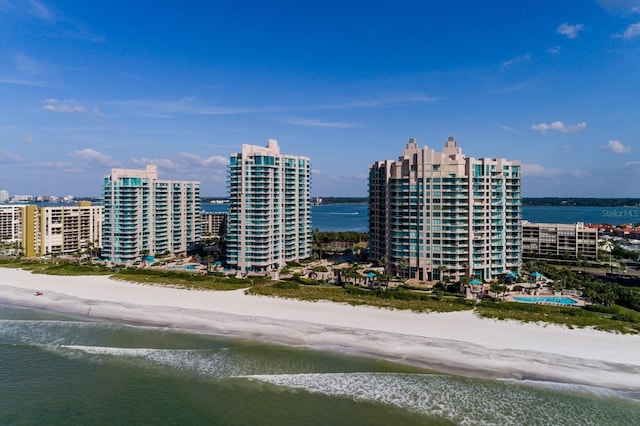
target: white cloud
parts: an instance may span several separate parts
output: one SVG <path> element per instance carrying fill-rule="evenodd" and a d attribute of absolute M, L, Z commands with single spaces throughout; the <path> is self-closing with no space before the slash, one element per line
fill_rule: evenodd
<path fill-rule="evenodd" d="M 640 0 L 597 0 L 601 7 L 610 13 L 618 15 L 629 15 L 636 14 L 640 13 Z"/>
<path fill-rule="evenodd" d="M 515 133 L 519 133 L 519 131 L 510 127 L 506 126 L 501 126 L 502 129 L 509 132 Z"/>
<path fill-rule="evenodd" d="M 627 146 L 626 146 L 619 141 L 617 140 L 610 140 L 607 145 L 603 147 L 604 150 L 615 153 L 619 154 L 623 154 L 631 152 L 631 147 Z"/>
<path fill-rule="evenodd" d="M 162 169 L 168 169 L 172 178 L 177 178 L 187 180 L 220 184 L 226 182 L 226 169 L 229 161 L 226 157 L 218 156 L 202 157 L 196 154 L 184 153 L 180 153 L 174 156 L 162 158 L 150 158 L 144 157 L 131 159 L 135 165 L 157 165 L 163 175 Z"/>
<path fill-rule="evenodd" d="M 36 0 L 20 0 L 14 1 L 0 0 L 0 12 L 4 12 L 12 15 L 46 21 L 53 21 L 55 17 L 54 13 L 41 2 Z"/>
<path fill-rule="evenodd" d="M 134 100 L 114 101 L 109 104 L 124 109 L 127 115 L 137 115 L 160 118 L 167 118 L 179 115 L 201 115 L 206 116 L 239 114 L 249 112 L 251 109 L 244 107 L 224 107 L 203 105 L 190 96 L 175 100 L 165 100 L 161 101 L 155 100 Z"/>
<path fill-rule="evenodd" d="M 522 172 L 523 176 L 534 176 L 549 177 L 553 177 L 559 175 L 562 171 L 555 169 L 546 169 L 543 165 L 535 164 L 522 164 Z"/>
<path fill-rule="evenodd" d="M 584 30 L 584 24 L 573 24 L 563 23 L 556 28 L 556 31 L 560 34 L 565 36 L 571 39 L 574 39 L 578 37 L 580 31 Z"/>
<path fill-rule="evenodd" d="M 202 157 L 196 154 L 184 153 L 180 153 L 170 158 L 150 158 L 144 157 L 131 159 L 134 164 L 143 165 L 151 164 L 156 165 L 160 168 L 164 168 L 173 170 L 181 174 L 188 175 L 195 175 L 199 173 L 205 173 L 212 170 L 225 171 L 229 161 L 226 157 L 218 156 Z"/>
<path fill-rule="evenodd" d="M 86 148 L 86 149 L 74 151 L 68 154 L 71 157 L 85 161 L 89 163 L 102 165 L 105 166 L 110 167 L 118 165 L 118 162 L 111 157 L 107 155 L 90 148 Z"/>
<path fill-rule="evenodd" d="M 68 162 L 58 161 L 46 161 L 37 163 L 38 170 L 45 169 L 76 173 L 84 172 L 86 170 L 73 164 Z"/>
<path fill-rule="evenodd" d="M 398 95 L 374 98 L 366 98 L 347 100 L 333 104 L 322 105 L 318 108 L 325 109 L 340 109 L 363 108 L 381 108 L 413 103 L 434 102 L 439 100 L 439 98 L 430 97 L 419 94 L 409 94 L 405 95 Z"/>
<path fill-rule="evenodd" d="M 615 37 L 621 38 L 625 40 L 630 40 L 640 36 L 640 21 L 639 23 L 633 24 L 629 26 L 620 34 L 617 34 L 613 36 Z"/>
<path fill-rule="evenodd" d="M 627 162 L 623 164 L 623 167 L 640 167 L 640 161 L 630 161 L 632 162 Z"/>
<path fill-rule="evenodd" d="M 503 67 L 507 67 L 515 65 L 526 62 L 530 62 L 532 59 L 531 55 L 528 52 L 527 54 L 519 56 L 509 60 L 503 62 L 502 65 Z"/>
<path fill-rule="evenodd" d="M 311 173 L 315 175 L 319 175 L 322 174 L 321 170 L 319 169 L 313 169 L 312 168 Z"/>
<path fill-rule="evenodd" d="M 285 123 L 298 126 L 316 127 L 333 128 L 350 128 L 357 127 L 357 125 L 352 123 L 335 121 L 334 122 L 311 119 L 295 118 L 289 117 L 282 119 Z"/>
<path fill-rule="evenodd" d="M 560 121 L 554 121 L 556 122 L 533 124 L 530 129 L 540 132 L 541 134 L 545 134 L 549 131 L 556 131 L 562 133 L 580 132 L 587 129 L 587 122 L 581 122 L 574 125 L 569 125 L 564 123 Z"/>
<path fill-rule="evenodd" d="M 29 135 L 22 137 L 21 140 L 22 142 L 26 144 L 32 144 L 33 142 L 33 137 Z"/>
<path fill-rule="evenodd" d="M 557 46 L 553 46 L 548 49 L 548 52 L 552 54 L 558 54 L 561 52 L 562 48 L 561 46 L 555 45 Z"/>
<path fill-rule="evenodd" d="M 0 150 L 0 163 L 9 163 L 21 161 L 21 158 L 15 154 L 7 150 Z"/>
<path fill-rule="evenodd" d="M 90 108 L 77 104 L 69 100 L 60 101 L 54 98 L 50 98 L 44 101 L 43 110 L 45 111 L 59 113 L 73 113 L 87 114 L 103 116 L 105 115 L 96 107 Z"/>

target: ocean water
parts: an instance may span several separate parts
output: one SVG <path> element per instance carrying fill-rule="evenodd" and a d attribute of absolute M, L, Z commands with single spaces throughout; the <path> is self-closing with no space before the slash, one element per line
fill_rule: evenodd
<path fill-rule="evenodd" d="M 210 425 L 394 425 L 453 424 L 476 425 L 640 425 L 640 394 L 601 388 L 554 383 L 508 380 L 487 380 L 446 375 L 380 360 L 305 348 L 294 348 L 151 327 L 92 321 L 0 304 L 0 425 L 86 424 Z"/>
<path fill-rule="evenodd" d="M 605 223 L 616 225 L 627 223 L 640 223 L 640 207 L 605 207 L 553 206 L 522 206 L 522 219 L 531 222 L 556 223 L 574 223 L 578 222 L 591 223 Z M 311 212 L 312 216 L 312 229 L 318 229 L 322 231 L 347 231 L 368 232 L 368 204 L 331 204 L 312 206 Z M 203 209 L 209 211 L 228 211 L 228 205 L 224 204 L 220 205 L 204 204 Z"/>

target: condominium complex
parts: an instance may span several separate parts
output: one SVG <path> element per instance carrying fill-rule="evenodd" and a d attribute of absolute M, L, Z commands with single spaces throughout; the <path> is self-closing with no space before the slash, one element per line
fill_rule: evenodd
<path fill-rule="evenodd" d="M 7 243 L 16 243 L 21 241 L 21 219 L 22 211 L 25 206 L 23 205 L 0 205 L 0 241 Z"/>
<path fill-rule="evenodd" d="M 96 206 L 88 202 L 79 202 L 74 206 L 41 206 L 29 205 L 21 207 L 21 242 L 24 255 L 30 257 L 49 255 L 66 255 L 84 252 L 99 248 L 101 244 L 101 233 L 103 206 Z"/>
<path fill-rule="evenodd" d="M 373 259 L 384 263 L 390 271 L 422 281 L 437 280 L 447 276 L 453 280 L 473 276 L 484 280 L 494 279 L 503 274 L 518 272 L 521 265 L 522 234 L 521 229 L 521 162 L 498 159 L 465 157 L 455 139 L 450 137 L 441 153 L 427 147 L 420 148 L 412 138 L 397 161 L 388 160 L 375 162 L 369 169 L 369 209 L 370 253 Z"/>
<path fill-rule="evenodd" d="M 579 222 L 574 224 L 531 223 L 525 221 L 522 225 L 523 231 L 523 243 L 522 247 L 524 255 L 547 256 L 559 256 L 574 259 L 582 258 L 596 260 L 598 252 L 598 228 L 584 227 L 584 223 Z"/>
<path fill-rule="evenodd" d="M 221 238 L 226 233 L 227 213 L 225 212 L 210 212 L 202 211 L 200 216 L 201 230 L 201 237 L 210 239 L 213 238 Z"/>
<path fill-rule="evenodd" d="M 103 241 L 102 256 L 108 260 L 118 263 L 132 263 L 140 260 L 144 255 L 173 254 L 186 253 L 189 246 L 199 240 L 200 230 L 199 222 L 200 206 L 200 182 L 159 180 L 156 166 L 149 165 L 144 170 L 112 169 L 111 175 L 105 176 L 103 189 L 104 203 Z"/>
<path fill-rule="evenodd" d="M 276 271 L 285 266 L 286 262 L 310 257 L 312 240 L 310 210 L 310 160 L 306 157 L 280 154 L 278 142 L 270 139 L 266 147 L 242 144 L 242 152 L 231 154 L 228 172 L 228 188 L 230 199 L 230 204 L 227 228 L 227 264 L 241 274 L 264 273 Z"/>

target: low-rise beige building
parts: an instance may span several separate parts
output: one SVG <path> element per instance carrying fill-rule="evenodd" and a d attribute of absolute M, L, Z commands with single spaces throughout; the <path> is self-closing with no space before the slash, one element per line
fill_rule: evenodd
<path fill-rule="evenodd" d="M 210 238 L 221 238 L 226 232 L 227 212 L 211 212 L 201 211 L 200 217 L 201 231 L 201 239 Z"/>
<path fill-rule="evenodd" d="M 597 260 L 598 251 L 598 228 L 593 228 L 585 227 L 583 222 L 571 224 L 532 223 L 524 221 L 523 224 L 522 242 L 523 254 L 562 256 L 566 256 L 575 259 L 580 258 Z"/>

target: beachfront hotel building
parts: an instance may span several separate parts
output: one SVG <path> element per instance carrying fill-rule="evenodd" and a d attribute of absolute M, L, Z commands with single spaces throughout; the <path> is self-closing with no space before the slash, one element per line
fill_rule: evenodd
<path fill-rule="evenodd" d="M 241 152 L 231 154 L 228 169 L 228 188 L 230 203 L 227 221 L 226 260 L 228 266 L 242 275 L 270 273 L 281 269 L 288 262 L 307 258 L 311 256 L 311 245 L 312 239 L 310 209 L 310 161 L 308 157 L 281 154 L 277 140 L 269 139 L 266 147 L 243 144 Z"/>
<path fill-rule="evenodd" d="M 397 161 L 390 160 L 378 161 L 369 167 L 369 250 L 373 260 L 383 263 L 390 272 L 420 281 L 440 280 L 447 276 L 454 281 L 467 276 L 491 281 L 506 273 L 518 273 L 521 263 L 522 236 L 521 225 L 521 162 L 499 159 L 466 157 L 454 138 L 450 137 L 441 153 L 427 147 L 419 148 L 415 140 L 411 138 Z"/>
<path fill-rule="evenodd" d="M 38 257 L 48 255 L 55 256 L 87 253 L 95 249 L 97 251 L 101 244 L 101 230 L 103 215 L 103 206 L 95 205 L 88 201 L 82 201 L 73 206 L 45 206 L 27 205 L 21 207 L 21 241 L 23 254 L 28 257 Z"/>
<path fill-rule="evenodd" d="M 193 181 L 158 180 L 157 166 L 148 164 L 144 170 L 124 169 L 112 169 L 111 174 L 104 177 L 103 192 L 104 206 L 103 239 L 101 256 L 112 262 L 129 264 L 139 261 L 145 256 L 186 254 L 189 247 L 200 239 L 200 183 Z"/>
<path fill-rule="evenodd" d="M 580 222 L 571 224 L 533 223 L 525 221 L 522 226 L 523 228 L 523 255 L 543 256 L 566 257 L 572 259 L 578 259 L 582 258 L 586 259 L 597 260 L 599 240 L 598 229 L 594 227 L 585 227 L 584 223 Z"/>

